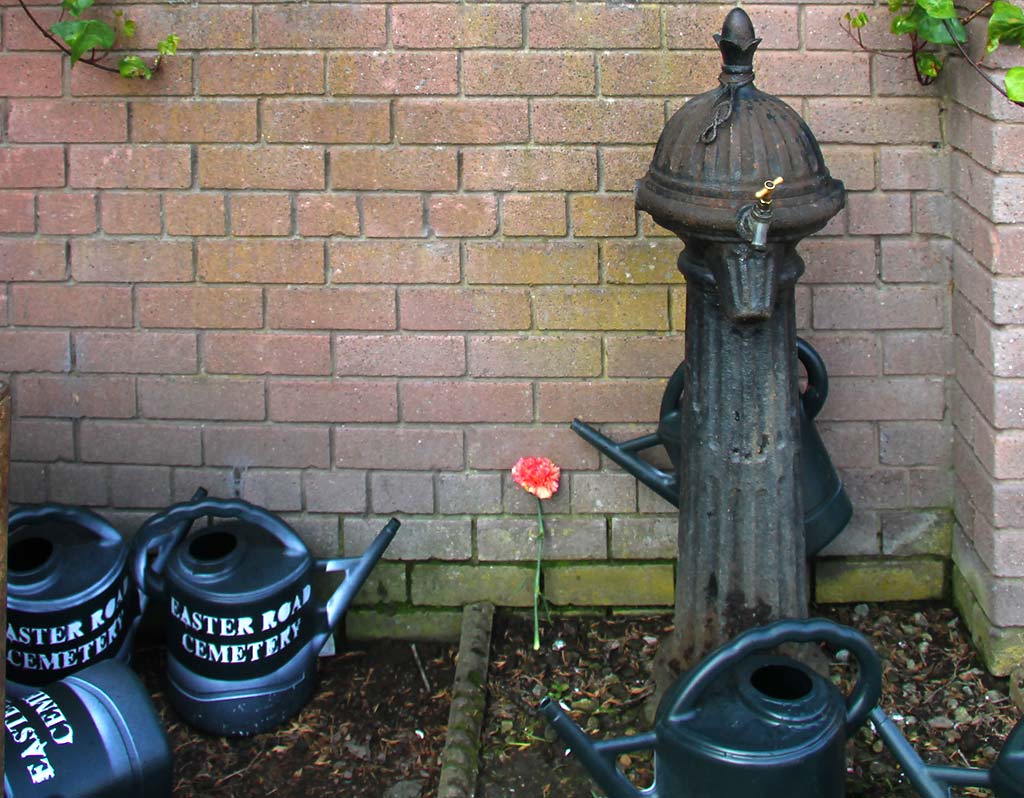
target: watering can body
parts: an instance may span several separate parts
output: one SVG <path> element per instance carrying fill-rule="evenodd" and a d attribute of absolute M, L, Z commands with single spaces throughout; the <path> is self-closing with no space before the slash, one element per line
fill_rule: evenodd
<path fill-rule="evenodd" d="M 234 736 L 253 734 L 276 725 L 297 712 L 311 696 L 316 684 L 317 655 L 399 527 L 399 522 L 392 518 L 361 557 L 314 560 L 299 537 L 280 517 L 241 500 L 205 499 L 173 507 L 148 522 L 138 534 L 142 538 L 134 567 L 147 595 L 160 602 L 167 635 L 167 663 L 171 702 L 190 724 L 213 733 Z M 224 520 L 196 531 L 174 548 L 158 569 L 149 559 L 146 541 L 159 541 L 163 529 L 187 519 L 205 515 Z M 313 580 L 317 572 L 344 572 L 345 579 L 325 605 L 314 598 Z"/>
<path fill-rule="evenodd" d="M 610 798 L 734 798 L 842 798 L 844 792 L 846 739 L 864 722 L 881 691 L 881 665 L 866 639 L 854 630 L 821 620 L 783 621 L 746 632 L 712 654 L 673 684 L 660 703 L 654 731 L 628 738 L 594 742 L 551 701 L 542 702 L 541 711 Z M 758 652 L 786 643 L 824 641 L 851 651 L 860 666 L 857 684 L 846 698 L 828 680 L 790 657 L 764 655 Z M 654 749 L 655 784 L 641 794 L 614 764 L 621 753 Z"/>
<path fill-rule="evenodd" d="M 807 386 L 798 403 L 798 411 L 801 447 L 801 486 L 804 509 L 804 523 L 807 557 L 814 556 L 842 531 L 852 516 L 852 505 L 813 421 L 825 403 L 828 392 L 828 373 L 821 356 L 804 339 L 797 339 L 797 354 L 807 373 Z M 656 432 L 621 443 L 615 443 L 589 425 L 579 420 L 573 420 L 571 429 L 668 501 L 678 506 L 680 471 L 685 468 L 681 442 L 682 435 L 680 402 L 683 395 L 686 365 L 685 360 L 677 368 L 668 381 L 663 397 Z M 637 452 L 659 445 L 664 447 L 674 468 L 664 471 L 638 457 Z"/>
<path fill-rule="evenodd" d="M 42 688 L 8 684 L 5 712 L 5 759 L 4 778 L 5 798 L 52 798 L 66 795 L 76 798 L 165 798 L 171 794 L 172 759 L 169 745 L 145 687 L 125 664 L 108 659 Z"/>

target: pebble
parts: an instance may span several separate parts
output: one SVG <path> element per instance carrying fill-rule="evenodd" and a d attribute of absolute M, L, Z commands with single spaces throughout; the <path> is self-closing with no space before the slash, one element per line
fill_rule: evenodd
<path fill-rule="evenodd" d="M 384 794 L 383 798 L 419 798 L 422 794 L 423 782 L 419 780 L 404 780 L 396 783 L 387 789 Z"/>

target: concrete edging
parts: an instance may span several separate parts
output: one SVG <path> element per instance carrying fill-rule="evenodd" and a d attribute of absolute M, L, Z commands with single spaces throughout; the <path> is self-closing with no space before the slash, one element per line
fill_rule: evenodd
<path fill-rule="evenodd" d="M 452 690 L 452 699 L 444 748 L 440 756 L 441 766 L 437 798 L 474 798 L 479 767 L 480 736 L 486 701 L 486 689 L 494 606 L 488 603 L 477 603 L 465 606 L 463 612 L 458 659 Z"/>

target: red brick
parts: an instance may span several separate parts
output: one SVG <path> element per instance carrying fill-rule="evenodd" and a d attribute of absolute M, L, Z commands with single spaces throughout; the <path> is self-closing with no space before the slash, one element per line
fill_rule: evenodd
<path fill-rule="evenodd" d="M 160 195 L 141 192 L 106 192 L 102 195 L 101 206 L 102 227 L 105 233 L 119 235 L 159 234 L 162 229 Z"/>
<path fill-rule="evenodd" d="M 45 192 L 38 195 L 38 222 L 40 232 L 46 234 L 79 235 L 94 233 L 97 229 L 97 219 L 96 196 L 93 192 Z"/>
<path fill-rule="evenodd" d="M 257 374 L 327 375 L 331 373 L 331 358 L 330 337 L 326 335 L 245 333 L 208 333 L 204 339 L 204 357 L 205 369 L 208 373 Z"/>
<path fill-rule="evenodd" d="M 948 182 L 948 155 L 939 148 L 927 147 L 882 147 L 880 151 L 881 189 L 926 190 L 943 190 Z"/>
<path fill-rule="evenodd" d="M 653 158 L 654 147 L 647 146 L 603 146 L 599 148 L 603 178 L 603 188 L 608 191 L 624 190 L 633 191 L 636 181 L 644 176 Z"/>
<path fill-rule="evenodd" d="M 203 53 L 198 57 L 196 69 L 199 93 L 206 96 L 227 95 L 259 96 L 270 95 L 322 94 L 324 87 L 324 55 L 316 53 L 250 52 L 246 53 Z"/>
<path fill-rule="evenodd" d="M 22 191 L 1 191 L 0 196 L 0 233 L 30 233 L 35 231 L 35 196 L 32 192 Z"/>
<path fill-rule="evenodd" d="M 260 194 L 236 194 L 231 197 L 231 222 L 232 234 L 236 236 L 283 236 L 291 233 L 291 197 L 287 194 Z"/>
<path fill-rule="evenodd" d="M 245 189 L 280 189 L 287 190 L 310 189 L 322 189 L 325 184 L 325 167 L 323 149 L 315 147 L 268 146 L 231 146 L 203 145 L 198 148 L 198 169 L 199 185 L 204 188 Z"/>
<path fill-rule="evenodd" d="M 12 8 L 7 10 L 3 16 L 4 49 L 13 50 L 52 50 L 52 45 L 36 27 L 21 9 Z M 46 29 L 59 20 L 59 11 L 54 8 L 34 9 L 33 14 L 42 27 Z"/>
<path fill-rule="evenodd" d="M 757 84 L 763 91 L 786 96 L 823 95 L 870 95 L 870 54 L 860 52 L 849 53 L 837 52 L 785 52 L 772 54 L 770 58 L 761 59 L 757 68 Z"/>
<path fill-rule="evenodd" d="M 252 13 L 247 5 L 216 4 L 179 6 L 165 4 L 134 6 L 129 14 L 137 23 L 136 34 L 131 43 L 138 49 L 155 50 L 159 41 L 171 31 L 180 36 L 182 46 L 196 51 L 216 49 L 244 49 L 252 46 Z"/>
<path fill-rule="evenodd" d="M 521 425 L 477 425 L 467 428 L 467 454 L 469 467 L 475 469 L 495 469 L 504 471 L 511 468 L 518 458 L 526 451 L 550 458 L 565 470 L 592 469 L 599 468 L 600 456 L 596 450 L 577 436 L 565 424 L 525 427 Z"/>
<path fill-rule="evenodd" d="M 261 289 L 254 287 L 193 286 L 142 286 L 137 289 L 138 295 L 139 320 L 143 327 L 188 329 L 195 328 L 207 329 L 256 328 L 263 326 L 263 306 Z"/>
<path fill-rule="evenodd" d="M 679 336 L 645 336 L 627 335 L 606 338 L 605 345 L 607 356 L 607 373 L 609 377 L 669 377 L 683 360 L 685 352 L 684 340 Z"/>
<path fill-rule="evenodd" d="M 382 47 L 386 44 L 385 11 L 384 6 L 327 4 L 323 5 L 281 6 L 257 6 L 256 18 L 258 37 L 257 43 L 261 49 L 291 48 L 308 50 Z"/>
<path fill-rule="evenodd" d="M 463 338 L 456 336 L 430 335 L 346 335 L 335 337 L 336 373 L 343 376 L 459 376 L 465 374 L 465 343 Z"/>
<path fill-rule="evenodd" d="M 939 422 L 894 422 L 879 424 L 880 454 L 882 464 L 894 466 L 938 466 L 951 467 L 952 461 L 953 436 L 951 427 L 947 424 Z"/>
<path fill-rule="evenodd" d="M 206 465 L 241 468 L 255 466 L 293 468 L 329 468 L 329 430 L 319 426 L 283 425 L 251 425 L 219 424 L 206 426 L 203 434 Z"/>
<path fill-rule="evenodd" d="M 155 423 L 151 421 L 141 422 L 112 422 L 84 420 L 80 428 L 80 458 L 85 462 L 130 463 L 161 465 L 199 465 L 201 461 L 200 427 L 193 425 Z"/>
<path fill-rule="evenodd" d="M 596 284 L 598 280 L 598 248 L 596 242 L 552 242 L 548 243 L 504 242 L 471 242 L 466 245 L 466 278 L 469 283 L 500 284 Z"/>
<path fill-rule="evenodd" d="M 494 194 L 452 194 L 450 195 L 433 195 L 428 202 L 428 222 L 430 230 L 438 237 L 473 237 L 493 235 L 497 228 L 497 200 Z"/>
<path fill-rule="evenodd" d="M 450 288 L 410 287 L 401 289 L 399 298 L 401 327 L 408 330 L 518 330 L 529 329 L 531 325 L 529 293 L 526 289 L 463 289 L 455 293 Z"/>
<path fill-rule="evenodd" d="M 173 142 L 194 143 L 217 142 L 255 142 L 257 138 L 257 104 L 255 100 L 231 100 L 176 99 L 138 101 L 132 103 L 132 140 L 143 142 Z"/>
<path fill-rule="evenodd" d="M 721 68 L 721 60 L 717 53 L 687 52 L 613 52 L 600 54 L 600 90 L 603 95 L 651 96 L 673 97 L 704 92 L 714 85 L 714 80 Z"/>
<path fill-rule="evenodd" d="M 942 239 L 898 240 L 883 239 L 881 243 L 881 274 L 883 281 L 888 283 L 909 282 L 919 282 L 940 283 L 949 281 L 951 270 L 951 241 Z"/>
<path fill-rule="evenodd" d="M 110 473 L 111 489 L 111 499 L 116 507 L 133 507 L 164 508 L 171 502 L 171 468 L 156 466 L 113 466 Z"/>
<path fill-rule="evenodd" d="M 151 79 L 147 80 L 124 80 L 120 75 L 94 69 L 72 69 L 70 87 L 72 96 L 158 97 L 163 96 L 173 96 L 178 97 L 191 95 L 193 91 L 192 84 L 193 60 L 189 53 L 180 53 L 174 57 L 163 60 Z"/>
<path fill-rule="evenodd" d="M 261 420 L 265 418 L 264 381 L 256 379 L 217 378 L 201 377 L 143 377 L 138 379 L 139 410 L 142 417 L 156 419 L 235 420 Z"/>
<path fill-rule="evenodd" d="M 635 99 L 541 99 L 533 101 L 532 124 L 534 139 L 540 143 L 652 143 L 657 141 L 665 122 L 663 104 L 658 100 Z"/>
<path fill-rule="evenodd" d="M 361 471 L 305 471 L 302 476 L 307 509 L 311 512 L 352 513 L 364 513 L 367 508 L 367 498 L 366 475 Z"/>
<path fill-rule="evenodd" d="M 57 53 L 1 53 L 0 58 L 0 96 L 11 97 L 58 97 L 62 92 L 62 56 Z"/>
<path fill-rule="evenodd" d="M 554 147 L 507 148 L 467 148 L 463 150 L 463 187 L 467 190 L 542 191 L 576 191 L 597 190 L 597 163 L 596 150 L 592 147 Z"/>
<path fill-rule="evenodd" d="M 409 238 L 428 235 L 424 220 L 423 200 L 419 194 L 369 194 L 362 197 L 363 221 L 363 234 L 369 238 Z"/>
<path fill-rule="evenodd" d="M 64 159 L 63 147 L 35 146 L 21 147 L 0 147 L 0 188 L 16 188 L 61 187 L 65 185 Z"/>
<path fill-rule="evenodd" d="M 336 189 L 362 189 L 366 190 L 383 189 L 419 191 L 452 190 L 457 189 L 457 152 L 455 148 L 405 146 L 392 148 L 335 148 L 330 150 L 331 166 L 330 186 Z"/>
<path fill-rule="evenodd" d="M 375 472 L 370 474 L 371 510 L 377 513 L 422 513 L 429 514 L 434 512 L 433 477 L 429 474 L 411 474 L 403 472 Z"/>
<path fill-rule="evenodd" d="M 858 378 L 843 377 L 830 380 L 829 399 L 820 416 L 823 420 L 864 420 L 869 421 L 942 419 L 945 408 L 942 379 L 923 377 Z"/>
<path fill-rule="evenodd" d="M 69 333 L 62 331 L 9 330 L 0 330 L 0 371 L 7 372 L 47 371 L 62 372 L 70 371 L 71 363 Z"/>
<path fill-rule="evenodd" d="M 943 288 L 930 286 L 901 285 L 878 288 L 874 286 L 830 286 L 816 288 L 814 292 L 814 326 L 819 329 L 892 329 L 939 328 L 945 324 L 947 298 Z"/>
<path fill-rule="evenodd" d="M 197 368 L 197 352 L 196 335 L 192 333 L 158 333 L 135 331 L 131 332 L 77 332 L 74 339 L 77 370 L 85 372 L 167 373 L 194 373 Z"/>
<path fill-rule="evenodd" d="M 944 375 L 953 373 L 953 353 L 952 342 L 949 335 L 943 332 L 915 332 L 904 333 L 888 333 L 883 336 L 884 370 L 886 374 L 903 374 Z"/>
<path fill-rule="evenodd" d="M 558 330 L 640 330 L 651 331 L 668 329 L 668 293 L 662 288 L 631 288 L 539 289 L 534 292 L 534 302 L 538 329 Z"/>
<path fill-rule="evenodd" d="M 458 246 L 453 242 L 428 241 L 397 241 L 331 241 L 328 246 L 329 261 L 332 283 L 454 283 L 460 280 Z"/>
<path fill-rule="evenodd" d="M 372 288 L 346 287 L 342 288 L 272 288 L 267 291 L 268 325 L 274 329 L 390 330 L 396 327 L 395 293 L 393 288 Z"/>
<path fill-rule="evenodd" d="M 316 193 L 316 194 L 299 194 L 296 199 L 296 221 L 298 233 L 303 236 L 354 236 L 359 234 L 359 214 L 355 194 Z"/>
<path fill-rule="evenodd" d="M 127 108 L 124 102 L 84 100 L 47 100 L 17 99 L 10 102 L 7 130 L 8 139 L 13 142 L 50 143 L 79 142 L 124 142 L 127 138 Z"/>
<path fill-rule="evenodd" d="M 65 279 L 66 273 L 64 241 L 19 239 L 0 239 L 0 278 L 6 282 L 23 281 L 57 281 Z"/>
<path fill-rule="evenodd" d="M 848 191 L 868 191 L 876 188 L 875 169 L 875 149 L 870 147 L 847 145 L 830 145 L 821 147 L 824 159 L 832 175 L 843 182 Z"/>
<path fill-rule="evenodd" d="M 71 242 L 71 274 L 77 281 L 124 282 L 128 283 L 149 282 L 186 282 L 192 279 L 192 247 L 188 241 L 141 240 L 79 239 Z"/>
<path fill-rule="evenodd" d="M 860 50 L 858 43 L 841 28 L 839 23 L 842 18 L 841 10 L 834 5 L 804 6 L 804 39 L 809 50 Z M 892 51 L 903 51 L 906 46 L 903 38 L 890 33 L 888 19 L 886 13 L 869 13 L 869 24 L 859 30 L 865 45 L 873 49 Z M 905 69 L 909 66 L 903 59 L 896 62 Z"/>
<path fill-rule="evenodd" d="M 336 466 L 342 468 L 366 469 L 447 470 L 459 470 L 463 468 L 463 432 L 458 429 L 440 429 L 434 426 L 422 428 L 387 426 L 343 426 L 334 427 L 333 435 Z"/>
<path fill-rule="evenodd" d="M 164 196 L 164 209 L 168 235 L 223 235 L 227 232 L 224 195 L 216 192 L 205 192 L 201 193 L 169 193 Z"/>
<path fill-rule="evenodd" d="M 595 377 L 600 375 L 602 366 L 600 337 L 581 335 L 558 335 L 530 336 L 498 335 L 492 336 L 470 336 L 469 341 L 469 374 L 473 377 Z"/>
<path fill-rule="evenodd" d="M 339 100 L 312 98 L 297 99 L 267 99 L 263 101 L 261 113 L 263 139 L 269 142 L 331 143 L 387 143 L 391 137 L 390 103 L 379 100 Z"/>
<path fill-rule="evenodd" d="M 511 95 L 515 96 L 574 95 L 591 96 L 595 90 L 596 73 L 594 56 L 590 53 L 561 52 L 557 53 L 476 51 L 463 54 L 463 68 L 465 92 L 469 95 Z"/>
<path fill-rule="evenodd" d="M 413 49 L 517 48 L 522 45 L 522 25 L 520 7 L 492 4 L 459 5 L 455 4 L 431 4 L 427 5 L 394 5 L 391 9 L 391 34 L 394 47 Z"/>
<path fill-rule="evenodd" d="M 806 104 L 805 119 L 820 142 L 876 144 L 904 144 L 937 142 L 941 140 L 938 101 L 930 98 L 865 99 L 841 98 L 809 98 Z"/>
<path fill-rule="evenodd" d="M 907 506 L 907 471 L 902 469 L 876 468 L 874 469 L 847 469 L 844 475 L 844 484 L 854 505 L 859 508 L 876 509 L 897 509 Z"/>
<path fill-rule="evenodd" d="M 805 284 L 848 283 L 874 283 L 877 278 L 875 243 L 873 239 L 835 238 L 821 238 L 815 237 L 803 242 L 800 247 L 800 254 L 805 261 L 806 271 L 803 280 Z"/>
<path fill-rule="evenodd" d="M 17 378 L 17 406 L 19 415 L 76 418 L 90 417 L 107 418 L 131 418 L 135 413 L 135 387 L 133 378 L 121 376 L 40 376 L 22 375 Z"/>
<path fill-rule="evenodd" d="M 656 419 L 665 384 L 660 380 L 616 380 L 612 382 L 542 382 L 538 384 L 538 416 L 540 421 L 570 421 L 575 418 L 582 418 L 590 422 L 640 422 Z"/>
<path fill-rule="evenodd" d="M 95 506 L 100 507 L 109 505 L 108 483 L 109 477 L 107 466 L 72 463 L 54 463 L 47 467 L 49 489 L 46 500 L 62 503 L 84 506 Z"/>
<path fill-rule="evenodd" d="M 849 232 L 854 235 L 900 234 L 910 232 L 912 228 L 911 215 L 911 195 L 907 193 L 871 193 L 851 193 L 847 198 L 849 221 Z"/>
<path fill-rule="evenodd" d="M 11 322 L 31 326 L 78 327 L 127 327 L 132 325 L 131 287 L 75 285 L 34 285 L 16 284 L 11 287 Z"/>
<path fill-rule="evenodd" d="M 654 5 L 609 6 L 588 3 L 575 5 L 528 5 L 529 47 L 541 49 L 578 49 L 652 48 L 660 46 L 660 31 L 659 8 Z"/>
<path fill-rule="evenodd" d="M 529 137 L 529 119 L 528 104 L 525 99 L 479 99 L 416 98 L 397 100 L 395 106 L 395 134 L 400 143 L 440 144 L 444 143 L 465 144 L 481 144 L 525 142 Z"/>
<path fill-rule="evenodd" d="M 397 421 L 397 386 L 394 380 L 374 381 L 331 380 L 291 380 L 271 381 L 268 386 L 269 416 L 271 420 L 279 421 L 350 422 L 368 422 Z"/>
<path fill-rule="evenodd" d="M 328 93 L 336 95 L 449 95 L 458 93 L 457 56 L 455 52 L 349 52 L 331 53 L 328 57 Z"/>
<path fill-rule="evenodd" d="M 61 460 L 74 460 L 73 422 L 65 420 L 15 418 L 11 426 L 11 456 L 14 460 L 23 461 L 50 462 Z"/>
<path fill-rule="evenodd" d="M 48 500 L 47 475 L 48 468 L 38 463 L 23 463 L 15 461 L 11 463 L 10 469 L 9 490 L 9 500 L 13 503 L 42 503 Z"/>
<path fill-rule="evenodd" d="M 850 467 L 870 467 L 879 464 L 879 455 L 877 427 L 874 422 L 823 422 L 816 425 L 830 453 L 834 464 L 837 468 L 844 469 Z"/>
<path fill-rule="evenodd" d="M 506 194 L 502 200 L 502 231 L 505 236 L 565 236 L 567 228 L 566 198 L 564 194 L 530 193 L 528 194 Z"/>
<path fill-rule="evenodd" d="M 678 241 L 643 240 L 623 242 L 611 241 L 602 243 L 605 281 L 609 284 L 678 284 L 683 281 L 677 267 L 677 261 L 681 248 Z"/>
<path fill-rule="evenodd" d="M 188 188 L 192 183 L 191 149 L 188 145 L 144 146 L 122 146 L 74 145 L 69 148 L 69 185 L 76 187 L 117 188 Z"/>
<path fill-rule="evenodd" d="M 815 331 L 809 341 L 819 353 L 826 364 L 828 373 L 831 377 L 846 376 L 878 376 L 882 370 L 878 336 L 871 333 L 854 333 L 846 331 L 839 333 L 827 333 Z"/>
<path fill-rule="evenodd" d="M 574 236 L 582 237 L 634 236 L 636 232 L 636 213 L 632 195 L 621 195 L 609 194 L 591 195 L 583 194 L 570 197 L 570 211 Z"/>
<path fill-rule="evenodd" d="M 727 5 L 703 4 L 671 5 L 665 6 L 665 23 L 668 47 L 674 49 L 717 49 L 712 35 L 720 33 L 722 21 L 731 8 Z M 764 5 L 743 6 L 755 22 L 757 34 L 764 40 L 759 49 L 795 49 L 799 47 L 799 7 Z M 831 7 L 832 23 L 836 28 L 837 12 Z"/>
<path fill-rule="evenodd" d="M 401 401 L 402 418 L 407 421 L 471 423 L 482 422 L 516 422 L 531 421 L 533 417 L 532 387 L 527 382 L 487 382 L 480 380 L 465 381 L 443 380 L 417 381 L 410 380 L 403 383 Z"/>

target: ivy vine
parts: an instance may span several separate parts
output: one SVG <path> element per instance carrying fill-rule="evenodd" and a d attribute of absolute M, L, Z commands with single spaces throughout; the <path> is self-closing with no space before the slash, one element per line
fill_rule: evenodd
<path fill-rule="evenodd" d="M 36 18 L 22 0 L 18 0 L 19 4 L 39 31 L 49 40 L 70 57 L 72 68 L 78 62 L 106 71 L 119 74 L 124 77 L 150 79 L 159 68 L 164 58 L 176 54 L 180 38 L 172 33 L 157 44 L 157 55 L 149 65 L 138 54 L 123 54 L 114 67 L 103 63 L 119 41 L 130 41 L 135 33 L 136 23 L 119 10 L 114 11 L 114 26 L 96 18 L 84 18 L 83 14 L 94 4 L 95 0 L 62 0 L 60 19 L 47 30 Z"/>

